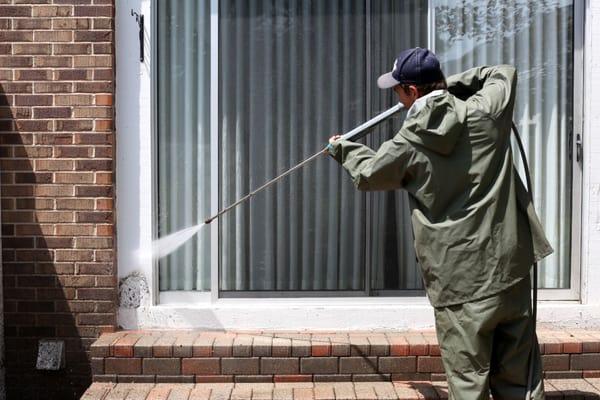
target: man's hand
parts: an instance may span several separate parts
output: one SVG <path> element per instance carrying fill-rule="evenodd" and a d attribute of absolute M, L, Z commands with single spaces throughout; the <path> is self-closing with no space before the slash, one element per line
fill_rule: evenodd
<path fill-rule="evenodd" d="M 327 154 L 331 155 L 332 146 L 334 142 L 340 139 L 341 135 L 337 134 L 335 135 L 330 137 L 329 139 L 329 143 L 327 147 Z"/>
<path fill-rule="evenodd" d="M 329 138 L 329 143 L 332 144 L 336 141 L 341 138 L 341 135 L 337 134 L 338 135 L 335 135 Z"/>

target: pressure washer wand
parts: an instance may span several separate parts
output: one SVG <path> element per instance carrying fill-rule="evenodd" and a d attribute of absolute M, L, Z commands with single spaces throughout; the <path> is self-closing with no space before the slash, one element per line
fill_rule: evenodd
<path fill-rule="evenodd" d="M 215 219 L 242 203 L 249 199 L 256 194 L 296 170 L 307 164 L 321 155 L 327 152 L 327 146 L 318 152 L 301 162 L 249 193 L 232 204 L 221 210 L 218 213 L 204 221 L 205 224 L 209 224 Z M 399 103 L 384 112 L 369 120 L 341 136 L 340 139 L 355 141 L 363 137 L 370 132 L 369 130 L 398 112 L 404 108 L 403 104 Z"/>

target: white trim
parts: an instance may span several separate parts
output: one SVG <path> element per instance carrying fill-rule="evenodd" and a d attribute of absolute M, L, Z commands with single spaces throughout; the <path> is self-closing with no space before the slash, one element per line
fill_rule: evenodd
<path fill-rule="evenodd" d="M 153 215 L 152 192 L 152 168 L 148 168 L 148 160 L 152 160 L 152 119 L 150 66 L 152 55 L 150 41 L 152 25 L 150 15 L 150 0 L 133 0 L 125 2 L 116 2 L 115 19 L 116 69 L 115 101 L 116 113 L 116 197 L 117 261 L 119 277 L 124 277 L 138 271 L 147 277 L 148 287 L 152 288 L 156 285 L 151 259 L 143 255 L 151 254 Z M 145 15 L 145 62 L 140 64 L 139 57 L 138 27 L 130 13 L 131 8 Z"/>
<path fill-rule="evenodd" d="M 121 309 L 118 318 L 119 325 L 126 329 L 143 329 L 158 328 L 248 330 L 290 330 L 333 331 L 431 329 L 434 325 L 433 309 L 424 298 L 387 299 L 384 303 L 376 298 L 343 299 L 339 298 L 316 298 L 314 299 L 270 299 L 266 302 L 255 299 L 220 299 L 214 304 L 181 304 L 173 303 L 137 309 Z M 600 327 L 600 305 L 586 306 L 571 302 L 541 302 L 538 307 L 538 319 L 542 328 L 546 325 L 580 328 Z"/>
<path fill-rule="evenodd" d="M 210 123 L 211 169 L 211 215 L 215 215 L 218 211 L 219 207 L 219 121 L 218 81 L 219 82 L 218 68 L 219 52 L 219 39 L 218 35 L 219 23 L 218 13 L 219 9 L 219 0 L 211 0 L 210 33 L 210 52 L 211 56 L 210 71 L 211 78 L 210 95 L 211 102 L 210 109 L 211 110 Z M 218 299 L 219 277 L 219 225 L 217 220 L 210 225 L 211 251 L 211 301 L 214 302 Z"/>

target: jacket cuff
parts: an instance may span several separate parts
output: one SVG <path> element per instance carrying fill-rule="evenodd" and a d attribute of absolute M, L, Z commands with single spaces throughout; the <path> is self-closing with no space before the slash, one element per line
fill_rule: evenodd
<path fill-rule="evenodd" d="M 341 152 L 342 143 L 341 145 L 342 140 L 338 140 L 336 141 L 328 144 L 327 149 L 330 155 L 337 161 L 341 163 L 341 158 L 342 150 Z"/>

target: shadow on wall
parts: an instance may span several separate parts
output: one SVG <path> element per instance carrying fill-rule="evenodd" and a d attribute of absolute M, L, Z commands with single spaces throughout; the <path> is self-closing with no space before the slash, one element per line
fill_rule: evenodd
<path fill-rule="evenodd" d="M 56 249 L 68 249 L 73 247 L 74 238 L 67 232 L 56 232 L 56 221 L 69 212 L 58 211 L 55 198 L 64 195 L 65 186 L 55 184 L 51 164 L 59 161 L 51 159 L 54 145 L 61 140 L 71 140 L 70 135 L 60 135 L 51 131 L 52 120 L 32 119 L 32 108 L 15 106 L 15 94 L 32 93 L 32 82 L 6 82 L 0 82 L 0 141 L 2 249 L 5 335 L 6 392 L 8 399 L 78 399 L 91 381 L 90 364 L 84 350 L 92 339 L 84 339 L 76 325 L 73 312 L 85 312 L 94 307 L 93 302 L 72 301 L 75 297 L 74 283 L 75 262 L 56 263 Z M 63 339 L 66 347 L 66 368 L 58 371 L 36 371 L 39 339 Z"/>

